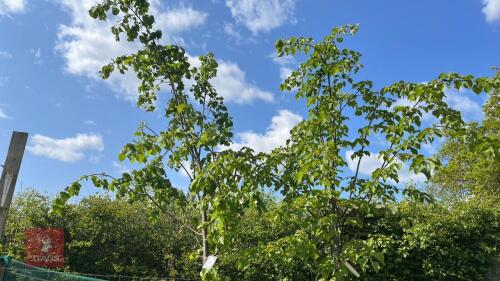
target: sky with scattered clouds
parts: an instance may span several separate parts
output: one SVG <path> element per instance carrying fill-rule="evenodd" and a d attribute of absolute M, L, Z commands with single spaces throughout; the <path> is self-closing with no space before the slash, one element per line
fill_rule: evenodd
<path fill-rule="evenodd" d="M 492 75 L 491 67 L 500 65 L 500 0 L 439 1 L 353 0 L 349 1 L 331 0 L 213 0 L 209 1 L 183 0 L 167 1 L 151 0 L 151 7 L 156 18 L 156 26 L 164 32 L 164 42 L 183 45 L 192 59 L 207 52 L 214 52 L 219 62 L 218 76 L 212 83 L 225 100 L 234 119 L 236 140 L 232 147 L 250 146 L 257 151 L 267 152 L 284 143 L 292 127 L 306 117 L 305 108 L 288 93 L 279 92 L 279 85 L 301 61 L 291 58 L 276 58 L 273 46 L 277 39 L 296 35 L 322 38 L 332 27 L 348 23 L 359 23 L 361 27 L 359 34 L 346 42 L 347 46 L 362 52 L 364 68 L 358 78 L 373 80 L 378 87 L 398 80 L 427 81 L 441 72 L 452 71 L 477 75 Z M 110 32 L 111 22 L 96 22 L 88 16 L 88 9 L 98 0 L 0 0 L 0 158 L 4 159 L 12 130 L 29 131 L 30 136 L 16 191 L 31 187 L 51 193 L 58 192 L 79 175 L 104 171 L 117 174 L 133 167 L 118 161 L 117 156 L 122 146 L 133 138 L 133 133 L 140 122 L 145 121 L 160 129 L 165 124 L 159 113 L 145 113 L 135 107 L 137 81 L 133 74 L 115 75 L 103 82 L 98 76 L 99 68 L 118 55 L 138 50 L 136 43 L 116 42 Z M 486 98 L 465 92 L 449 91 L 447 101 L 453 107 L 461 110 L 466 121 L 480 121 L 483 117 L 480 109 Z M 362 161 L 361 174 L 369 175 L 380 162 L 375 150 L 372 155 Z M 404 164 L 400 175 L 403 181 L 422 181 L 424 176 L 412 174 Z M 185 174 L 172 172 L 172 182 L 181 187 L 186 185 Z M 356 168 L 351 151 L 345 151 L 349 169 Z M 435 152 L 436 146 L 425 146 L 429 153 Z"/>

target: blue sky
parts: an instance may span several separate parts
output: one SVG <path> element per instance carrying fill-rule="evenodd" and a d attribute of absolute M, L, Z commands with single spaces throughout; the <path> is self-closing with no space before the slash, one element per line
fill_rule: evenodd
<path fill-rule="evenodd" d="M 259 151 L 267 151 L 283 143 L 290 128 L 304 117 L 305 110 L 291 95 L 279 91 L 279 82 L 298 62 L 293 60 L 278 60 L 273 55 L 274 42 L 280 38 L 299 35 L 320 38 L 329 33 L 332 27 L 348 23 L 360 23 L 361 29 L 357 36 L 348 40 L 346 45 L 361 52 L 364 68 L 359 77 L 373 80 L 379 87 L 398 80 L 427 81 L 440 73 L 452 71 L 477 75 L 492 75 L 491 67 L 500 65 L 500 0 L 424 0 L 418 1 L 362 0 L 217 0 L 165 1 L 155 0 L 152 5 L 159 26 L 164 32 L 166 41 L 184 45 L 191 57 L 214 51 L 220 63 L 219 78 L 213 83 L 224 97 L 234 119 L 238 145 L 249 145 Z M 131 167 L 127 164 L 118 163 L 117 155 L 124 144 L 131 140 L 139 122 L 145 120 L 160 129 L 163 122 L 159 113 L 145 113 L 135 107 L 135 81 L 132 75 L 115 76 L 106 82 L 97 77 L 98 69 L 113 57 L 136 48 L 135 44 L 115 42 L 109 31 L 109 24 L 96 22 L 88 17 L 87 10 L 95 0 L 0 0 L 0 162 L 4 159 L 12 130 L 27 131 L 30 137 L 17 185 L 17 191 L 32 187 L 52 194 L 61 190 L 74 179 L 83 174 L 105 171 L 116 174 Z M 480 109 L 485 97 L 475 97 L 466 93 L 456 93 L 448 99 L 450 105 L 461 110 L 467 120 L 482 120 Z M 171 178 L 179 186 L 185 185 L 186 177 L 173 171 Z M 375 158 L 363 163 L 367 174 L 376 162 Z M 407 174 L 407 178 L 419 180 L 418 176 Z"/>

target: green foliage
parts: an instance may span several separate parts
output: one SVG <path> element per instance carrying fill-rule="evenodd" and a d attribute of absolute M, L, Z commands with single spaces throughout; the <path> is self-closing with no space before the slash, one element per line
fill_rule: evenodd
<path fill-rule="evenodd" d="M 10 208 L 4 234 L 1 252 L 10 256 L 18 260 L 24 260 L 24 229 L 31 227 L 62 227 L 63 221 L 58 217 L 50 215 L 50 198 L 39 193 L 33 190 L 29 190 L 15 197 Z"/>
<path fill-rule="evenodd" d="M 117 57 L 100 71 L 105 80 L 116 72 L 134 71 L 140 82 L 137 105 L 148 111 L 156 110 L 159 92 L 166 92 L 167 102 L 163 107 L 166 124 L 162 131 L 156 131 L 142 123 L 135 134 L 136 139 L 122 148 L 119 160 L 139 164 L 140 168 L 116 178 L 106 174 L 85 175 L 65 189 L 55 201 L 55 210 L 61 214 L 67 200 L 80 192 L 82 181 L 91 181 L 97 187 L 110 191 L 131 203 L 143 205 L 154 222 L 165 215 L 178 226 L 200 240 L 199 251 L 192 253 L 192 257 L 201 256 L 204 262 L 211 253 L 221 257 L 220 270 L 201 271 L 202 279 L 224 279 L 221 272 L 233 278 L 343 280 L 352 279 L 356 271 L 366 277 L 370 273 L 383 271 L 387 264 L 387 257 L 399 248 L 394 233 L 372 229 L 388 211 L 386 206 L 395 203 L 400 193 L 419 203 L 431 202 L 433 198 L 413 187 L 399 188 L 399 171 L 407 164 L 412 172 L 425 174 L 428 179 L 442 165 L 443 157 L 428 157 L 421 150 L 422 146 L 433 142 L 436 138 L 446 136 L 452 139 L 463 139 L 467 146 L 485 153 L 491 159 L 500 157 L 499 141 L 489 134 L 475 133 L 474 127 L 462 121 L 460 112 L 449 107 L 445 100 L 448 89 L 464 90 L 492 95 L 500 90 L 500 77 L 478 77 L 449 73 L 423 83 L 400 81 L 377 89 L 371 80 L 357 80 L 356 75 L 362 69 L 360 52 L 340 47 L 346 36 L 355 34 L 359 26 L 347 25 L 335 28 L 320 41 L 305 37 L 294 37 L 276 42 L 277 56 L 300 56 L 306 58 L 281 85 L 281 90 L 290 91 L 307 105 L 308 117 L 294 128 L 286 146 L 278 148 L 269 154 L 255 154 L 251 149 L 223 150 L 232 143 L 232 121 L 223 102 L 210 82 L 217 74 L 217 63 L 213 54 L 191 59 L 181 46 L 163 44 L 161 31 L 157 30 L 147 0 L 103 0 L 90 10 L 90 16 L 105 21 L 111 13 L 116 24 L 110 29 L 117 40 L 137 41 L 141 48 L 136 52 Z M 169 170 L 183 170 L 191 180 L 186 194 L 171 185 L 168 175 Z M 362 177 L 359 172 L 361 160 L 375 152 L 382 163 L 369 177 Z M 264 186 L 282 194 L 282 202 L 263 213 L 266 205 L 261 192 Z M 247 228 L 237 221 L 248 217 L 273 226 L 269 229 Z M 349 174 L 344 153 L 352 151 L 351 160 L 357 163 L 355 171 Z M 371 142 L 375 136 L 387 143 L 380 151 L 374 152 Z M 442 268 L 430 266 L 429 278 L 442 278 Z M 425 233 L 417 230 L 413 244 L 417 245 Z M 424 122 L 423 114 L 433 114 L 434 122 Z M 239 265 L 242 274 L 233 272 L 234 264 Z M 179 209 L 196 216 L 181 216 Z M 454 277 L 474 276 L 463 273 Z M 478 168 L 483 173 L 484 165 Z"/>
<path fill-rule="evenodd" d="M 208 54 L 197 59 L 189 57 L 181 47 L 174 45 L 162 45 L 161 31 L 155 29 L 155 18 L 150 14 L 148 1 L 126 0 L 104 0 L 89 11 L 93 18 L 105 21 L 111 12 L 116 23 L 111 30 L 117 41 L 124 35 L 128 41 L 139 41 L 140 49 L 134 53 L 117 57 L 100 71 L 102 78 L 107 79 L 116 71 L 123 73 L 133 71 L 140 82 L 137 105 L 148 111 L 155 111 L 157 98 L 160 91 L 168 91 L 169 98 L 164 106 L 165 129 L 157 132 L 144 123 L 140 125 L 134 141 L 124 146 L 118 158 L 139 164 L 141 168 L 115 178 L 105 173 L 84 176 L 65 189 L 56 200 L 54 209 L 59 212 L 69 198 L 78 194 L 81 188 L 80 182 L 90 180 L 97 187 L 111 191 L 131 202 L 140 202 L 146 205 L 154 217 L 163 214 L 169 216 L 201 239 L 201 254 L 203 261 L 212 253 L 219 253 L 226 245 L 225 238 L 235 219 L 249 205 L 261 205 L 261 194 L 259 190 L 258 163 L 262 161 L 262 157 L 254 154 L 251 149 L 245 148 L 238 151 L 219 149 L 229 146 L 232 140 L 232 121 L 223 102 L 223 98 L 217 94 L 210 82 L 217 74 L 217 63 L 213 54 Z M 171 185 L 167 172 L 170 170 L 183 170 L 190 179 L 187 195 Z M 191 210 L 197 210 L 200 216 L 187 220 L 181 219 L 167 208 L 173 204 Z"/>
<path fill-rule="evenodd" d="M 83 199 L 76 204 L 70 204 L 64 208 L 60 216 L 49 212 L 51 205 L 51 199 L 33 190 L 17 195 L 9 212 L 3 251 L 17 260 L 24 261 L 24 229 L 32 227 L 65 227 L 65 271 L 90 274 L 135 276 L 139 277 L 150 276 L 177 278 L 197 278 L 201 263 L 197 260 L 193 261 L 188 257 L 191 253 L 196 252 L 200 244 L 192 233 L 184 230 L 176 221 L 165 215 L 157 216 L 155 222 L 148 219 L 151 214 L 149 209 L 140 203 L 130 203 L 126 201 L 94 196 Z M 170 210 L 175 213 L 177 218 L 192 217 L 196 214 L 187 211 L 174 208 Z"/>
<path fill-rule="evenodd" d="M 394 206 L 393 212 L 386 212 L 376 224 L 376 231 L 391 236 L 391 241 L 385 249 L 385 266 L 377 272 L 373 271 L 365 275 L 366 280 L 483 280 L 493 257 L 499 253 L 498 247 L 500 240 L 500 213 L 496 210 L 485 208 L 479 208 L 474 204 L 469 203 L 457 205 L 453 210 L 441 205 L 430 205 L 406 202 Z"/>
<path fill-rule="evenodd" d="M 381 204 L 374 208 L 371 216 L 362 217 L 358 222 L 359 226 L 351 226 L 344 231 L 346 236 L 360 244 L 349 246 L 356 250 L 348 253 L 368 264 L 364 270 L 356 268 L 362 275 L 363 280 L 483 280 L 493 259 L 499 254 L 500 230 L 500 213 L 492 208 L 479 207 L 473 203 L 458 204 L 453 209 L 437 204 L 424 204 L 413 201 L 404 201 L 400 203 Z M 309 258 L 304 252 L 308 250 L 297 246 L 301 243 L 300 238 L 293 240 L 289 238 L 292 234 L 303 231 L 303 215 L 300 208 L 290 208 L 290 204 L 283 202 L 276 204 L 270 203 L 268 210 L 263 215 L 249 210 L 241 222 L 234 244 L 234 252 L 222 257 L 221 271 L 232 280 L 315 280 L 317 274 L 313 265 L 315 251 L 308 251 Z M 237 252 L 245 248 L 248 256 L 242 259 Z M 358 280 L 352 273 L 343 278 L 349 280 Z M 234 271 L 234 264 L 238 264 L 240 270 Z M 372 256 L 364 254 L 369 249 Z M 364 248 L 362 257 L 359 248 Z"/>
<path fill-rule="evenodd" d="M 66 255 L 66 271 L 100 275 L 115 274 L 142 277 L 149 276 L 196 279 L 202 262 L 188 258 L 193 253 L 197 253 L 200 243 L 195 235 L 181 227 L 178 222 L 165 215 L 156 216 L 156 221 L 149 220 L 150 210 L 141 204 L 94 196 L 66 206 L 61 216 L 47 213 L 52 199 L 31 190 L 16 197 L 9 214 L 3 250 L 18 260 L 24 260 L 23 229 L 30 227 L 65 227 Z M 451 209 L 446 206 L 437 204 L 424 204 L 412 201 L 404 201 L 400 203 L 380 204 L 372 210 L 372 215 L 359 218 L 358 225 L 347 227 L 344 234 L 359 243 L 350 247 L 350 255 L 369 264 L 363 271 L 357 265 L 357 270 L 363 274 L 363 280 L 482 280 L 492 260 L 499 252 L 498 247 L 500 240 L 500 214 L 497 210 L 485 207 L 479 207 L 473 202 L 457 204 Z M 264 213 L 254 208 L 247 209 L 228 237 L 231 247 L 219 255 L 218 271 L 203 271 L 204 277 L 232 280 L 314 280 L 318 275 L 311 263 L 316 257 L 315 251 L 296 246 L 304 241 L 290 239 L 296 232 L 303 232 L 304 215 L 300 204 L 291 204 L 268 197 L 263 202 L 268 207 Z M 178 217 L 197 217 L 197 213 L 173 207 L 170 211 Z M 361 247 L 365 253 L 370 249 L 371 255 L 357 256 Z M 352 274 L 345 276 L 346 280 L 358 280 Z"/>
<path fill-rule="evenodd" d="M 500 202 L 500 159 L 494 157 L 500 153 L 494 151 L 500 150 L 500 92 L 498 89 L 491 94 L 483 109 L 484 110 L 485 118 L 482 124 L 471 124 L 468 130 L 465 138 L 450 138 L 441 146 L 438 157 L 447 164 L 433 176 L 429 190 L 440 198 L 450 202 L 458 202 L 466 200 L 474 200 L 481 204 L 495 206 Z M 484 143 L 478 147 L 473 145 L 479 138 Z M 496 77 L 500 77 L 498 73 Z"/>
<path fill-rule="evenodd" d="M 199 263 L 195 261 L 188 263 L 188 254 L 196 248 L 197 242 L 191 233 L 183 231 L 181 227 L 176 227 L 177 223 L 166 216 L 161 216 L 154 223 L 148 220 L 149 211 L 139 204 L 131 204 L 122 200 L 113 201 L 107 198 L 91 197 L 80 201 L 65 217 L 69 217 L 67 224 L 71 223 L 71 227 L 68 229 L 71 240 L 67 245 L 69 260 L 68 266 L 89 273 L 105 272 L 131 276 L 165 276 L 167 272 L 170 277 L 195 277 Z M 178 218 L 183 215 L 181 211 L 176 211 Z"/>
<path fill-rule="evenodd" d="M 285 147 L 274 150 L 266 163 L 272 171 L 273 187 L 283 194 L 284 200 L 299 210 L 300 229 L 291 235 L 270 243 L 269 255 L 287 260 L 303 260 L 311 269 L 318 280 L 343 280 L 352 275 L 345 263 L 350 264 L 360 272 L 380 269 L 384 263 L 382 250 L 390 244 L 390 237 L 378 234 L 371 234 L 365 237 L 351 236 L 349 232 L 363 227 L 364 218 L 373 216 L 380 203 L 395 201 L 400 189 L 397 184 L 403 163 L 408 163 L 412 172 L 425 174 L 428 178 L 441 163 L 438 159 L 424 155 L 421 151 L 422 145 L 432 143 L 435 138 L 446 134 L 455 137 L 466 136 L 468 126 L 463 121 L 459 112 L 449 107 L 445 100 L 447 88 L 471 90 L 478 94 L 483 92 L 490 93 L 500 88 L 500 81 L 497 76 L 476 78 L 471 75 L 444 74 L 425 83 L 399 82 L 375 90 L 372 80 L 355 81 L 355 76 L 362 67 L 359 53 L 339 46 L 347 35 L 356 34 L 358 27 L 352 24 L 332 29 L 332 33 L 317 43 L 312 38 L 294 37 L 276 42 L 277 56 L 303 54 L 307 58 L 281 85 L 282 89 L 294 92 L 297 99 L 304 100 L 307 106 L 309 116 L 292 130 L 290 139 Z M 367 178 L 360 177 L 359 170 L 361 159 L 371 154 L 370 137 L 377 135 L 386 142 L 386 147 L 377 153 L 383 163 Z M 347 172 L 347 163 L 342 154 L 348 150 L 353 150 L 351 159 L 357 162 L 356 172 L 349 176 Z M 402 193 L 425 200 L 429 197 L 413 188 Z M 485 151 L 491 147 L 485 141 L 474 138 L 476 146 Z M 423 123 L 422 116 L 426 113 L 432 114 L 436 121 L 431 124 Z M 397 103 L 402 100 L 408 101 L 408 105 Z M 357 128 L 356 123 L 364 124 Z"/>

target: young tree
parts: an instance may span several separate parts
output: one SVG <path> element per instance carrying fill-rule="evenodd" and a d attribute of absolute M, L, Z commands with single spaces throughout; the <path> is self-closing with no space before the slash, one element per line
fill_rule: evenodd
<path fill-rule="evenodd" d="M 406 164 L 414 173 L 424 173 L 429 179 L 434 168 L 441 163 L 436 158 L 428 157 L 421 151 L 422 145 L 431 143 L 435 137 L 443 136 L 444 132 L 453 137 L 463 136 L 467 128 L 459 112 L 449 107 L 445 100 L 447 89 L 469 89 L 478 94 L 482 92 L 490 93 L 500 87 L 500 79 L 496 78 L 466 76 L 453 73 L 442 74 L 437 78 L 424 83 L 400 81 L 377 90 L 369 80 L 355 81 L 355 75 L 361 68 L 360 53 L 339 46 L 346 34 L 354 34 L 359 28 L 355 25 L 346 25 L 335 29 L 321 41 L 317 42 L 311 38 L 297 37 L 277 41 L 276 46 L 278 56 L 303 54 L 307 58 L 281 85 L 282 90 L 293 91 L 297 99 L 304 101 L 308 109 L 308 118 L 300 123 L 292 130 L 290 139 L 285 147 L 274 150 L 266 163 L 272 171 L 273 187 L 283 194 L 283 200 L 290 205 L 279 217 L 301 222 L 301 228 L 294 233 L 263 246 L 261 250 L 269 255 L 278 263 L 287 264 L 301 259 L 317 280 L 344 280 L 372 269 L 379 269 L 384 262 L 384 245 L 390 242 L 391 237 L 380 234 L 366 234 L 357 232 L 364 218 L 373 216 L 382 203 L 395 201 L 399 193 L 425 201 L 432 199 L 428 195 L 413 188 L 400 189 L 397 183 L 400 179 L 399 172 Z M 379 159 L 380 165 L 372 172 L 370 177 L 362 177 L 360 171 L 361 161 L 371 155 Z M 373 141 L 375 135 L 386 142 L 382 149 L 375 151 Z M 344 155 L 354 162 L 354 172 L 349 173 L 347 160 Z M 423 114 L 433 114 L 433 121 L 423 120 Z"/>
<path fill-rule="evenodd" d="M 249 204 L 260 204 L 260 196 L 256 164 L 262 156 L 256 156 L 248 147 L 237 151 L 219 149 L 229 146 L 232 140 L 232 122 L 223 101 L 209 81 L 217 75 L 217 62 L 212 54 L 199 57 L 198 68 L 190 63 L 196 60 L 188 56 L 183 48 L 175 45 L 162 45 L 162 32 L 155 28 L 155 20 L 149 9 L 149 1 L 137 0 L 104 0 L 90 10 L 90 16 L 100 20 L 107 20 L 110 14 L 117 23 L 111 28 L 116 40 L 121 40 L 124 34 L 128 41 L 138 41 L 141 45 L 137 52 L 120 56 L 102 68 L 101 75 L 106 80 L 115 70 L 122 74 L 133 69 L 140 83 L 137 105 L 148 111 L 155 110 L 158 92 L 163 91 L 170 96 L 163 110 L 167 127 L 157 132 L 145 124 L 141 124 L 136 134 L 137 139 L 125 146 L 119 156 L 120 161 L 127 159 L 132 162 L 141 164 L 142 168 L 123 174 L 118 178 L 114 178 L 107 174 L 99 174 L 84 176 L 67 188 L 56 201 L 55 207 L 58 211 L 70 197 L 78 194 L 83 180 L 91 180 L 95 186 L 115 192 L 117 196 L 127 198 L 132 201 L 144 202 L 154 212 L 167 214 L 177 221 L 179 225 L 199 237 L 202 261 L 206 261 L 209 255 L 218 253 L 225 244 L 226 231 L 231 228 L 231 223 Z M 172 186 L 168 176 L 169 169 L 185 171 L 190 180 L 187 196 Z M 186 208 L 195 208 L 199 214 L 199 219 L 194 222 L 184 220 L 168 210 L 174 204 L 180 204 Z"/>

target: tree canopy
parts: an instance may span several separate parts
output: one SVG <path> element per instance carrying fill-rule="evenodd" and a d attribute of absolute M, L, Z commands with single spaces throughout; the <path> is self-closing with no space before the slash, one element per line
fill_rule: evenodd
<path fill-rule="evenodd" d="M 358 276 L 391 269 L 386 264 L 387 257 L 397 258 L 395 252 L 406 256 L 411 249 L 427 249 L 423 238 L 446 240 L 446 236 L 425 236 L 432 225 L 403 225 L 391 232 L 374 226 L 383 223 L 394 212 L 408 216 L 406 203 L 398 205 L 402 196 L 416 207 L 414 218 L 440 221 L 446 219 L 453 221 L 461 216 L 446 210 L 425 205 L 434 201 L 432 197 L 414 186 L 400 184 L 400 172 L 406 165 L 413 173 L 421 173 L 456 194 L 490 190 L 493 194 L 500 155 L 498 128 L 498 92 L 500 88 L 500 76 L 478 77 L 453 73 L 444 73 L 425 82 L 400 81 L 389 85 L 378 86 L 372 81 L 358 79 L 362 66 L 360 52 L 343 47 L 343 41 L 358 31 L 358 25 L 346 25 L 335 28 L 321 40 L 305 37 L 294 37 L 276 41 L 277 56 L 295 56 L 304 60 L 281 85 L 281 89 L 292 93 L 307 106 L 308 117 L 293 128 L 285 146 L 277 148 L 270 153 L 256 153 L 248 146 L 238 150 L 228 148 L 233 141 L 232 122 L 223 100 L 211 83 L 217 72 L 217 61 L 212 53 L 196 58 L 189 56 L 182 47 L 164 43 L 161 31 L 157 29 L 147 1 L 129 0 L 104 0 L 90 10 L 90 15 L 99 20 L 113 20 L 116 24 L 110 29 L 116 40 L 136 41 L 141 46 L 137 52 L 117 57 L 102 68 L 101 75 L 105 80 L 115 72 L 133 71 L 140 82 L 137 106 L 148 111 L 163 109 L 166 126 L 158 130 L 143 123 L 139 127 L 132 142 L 124 146 L 118 159 L 140 164 L 139 168 L 115 178 L 105 173 L 84 176 L 72 184 L 56 198 L 55 209 L 61 213 L 67 200 L 80 192 L 82 180 L 91 180 L 95 186 L 114 192 L 118 197 L 144 204 L 153 220 L 165 215 L 194 237 L 199 247 L 198 257 L 204 262 L 209 255 L 227 256 L 229 252 L 241 271 L 248 272 L 260 261 L 264 261 L 284 279 L 348 280 Z M 490 95 L 490 100 L 485 109 L 486 119 L 482 126 L 466 123 L 459 112 L 448 105 L 446 98 L 452 89 Z M 240 220 L 252 214 L 257 221 L 272 223 L 271 239 L 260 238 L 247 250 L 235 250 L 234 246 L 251 237 L 242 238 Z M 186 193 L 174 187 L 169 180 L 170 170 L 184 170 L 191 182 Z M 424 153 L 423 147 L 442 137 L 451 139 L 437 157 Z M 440 280 L 451 266 L 436 268 L 417 259 L 417 267 L 432 270 L 422 275 Z M 380 165 L 367 177 L 359 173 L 362 160 L 372 156 L 380 160 Z M 232 274 L 221 265 L 201 272 L 204 279 L 221 279 Z M 281 194 L 278 206 L 266 203 L 265 190 Z M 486 221 L 487 215 L 466 209 L 472 220 Z M 469 272 L 450 276 L 463 280 L 480 273 Z M 482 164 L 475 162 L 471 156 L 477 151 L 484 156 Z M 493 238 L 486 245 L 495 244 L 498 232 L 490 221 Z M 462 178 L 447 179 L 458 171 L 467 171 Z M 198 216 L 179 216 L 179 207 Z M 165 104 L 157 104 L 160 92 L 168 97 Z M 378 137 L 384 144 L 375 150 L 373 137 Z M 489 245 L 482 253 L 493 253 L 495 247 Z M 274 215 L 257 218 L 253 212 Z M 356 163 L 354 171 L 350 171 L 348 161 Z M 432 218 L 432 209 L 443 216 Z M 423 208 L 425 215 L 418 216 L 418 208 Z M 400 232 L 414 233 L 418 239 L 412 237 Z M 466 146 L 472 154 L 463 154 Z M 424 115 L 433 116 L 424 120 Z M 472 256 L 470 264 L 476 262 Z"/>
<path fill-rule="evenodd" d="M 500 137 L 500 93 L 498 89 L 492 92 L 484 106 L 484 119 L 482 124 L 471 124 L 467 134 L 486 139 L 490 145 L 487 150 L 482 147 L 475 147 L 470 144 L 471 140 L 467 138 L 449 138 L 441 147 L 437 157 L 447 164 L 433 176 L 429 190 L 438 197 L 450 201 L 478 200 L 478 203 L 496 205 L 500 199 L 500 166 L 499 161 L 492 161 L 491 156 L 491 149 L 498 149 Z M 496 77 L 500 76 L 498 72 Z"/>

